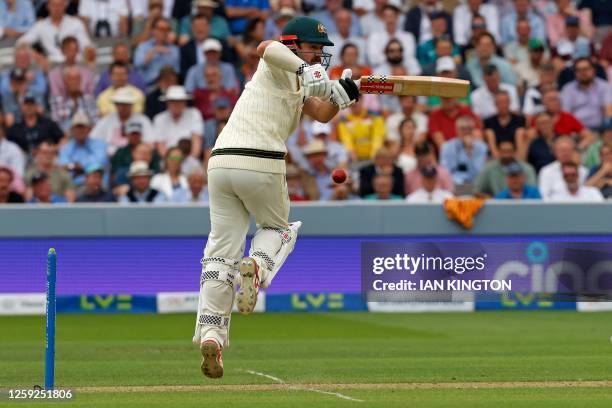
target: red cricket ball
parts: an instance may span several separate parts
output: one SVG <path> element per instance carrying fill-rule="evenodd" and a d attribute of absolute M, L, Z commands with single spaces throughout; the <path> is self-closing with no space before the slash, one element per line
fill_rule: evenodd
<path fill-rule="evenodd" d="M 334 170 L 333 169 L 332 175 L 331 175 L 334 182 L 338 184 L 341 184 L 345 182 L 348 176 L 346 170 L 342 168 L 338 168 Z"/>

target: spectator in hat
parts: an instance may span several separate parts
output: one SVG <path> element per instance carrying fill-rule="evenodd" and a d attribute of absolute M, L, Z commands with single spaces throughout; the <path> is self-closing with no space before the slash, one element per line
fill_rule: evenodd
<path fill-rule="evenodd" d="M 454 196 L 450 191 L 442 189 L 438 187 L 438 172 L 436 166 L 428 165 L 418 170 L 420 172 L 422 183 L 422 187 L 407 196 L 406 201 L 410 203 L 444 203 L 445 200 Z"/>
<path fill-rule="evenodd" d="M 197 203 L 208 202 L 209 198 L 207 186 L 207 178 L 205 173 L 202 168 L 195 169 L 190 172 L 187 177 L 187 181 L 188 187 L 186 188 L 181 187 L 175 190 L 174 190 L 171 201 L 175 203 Z"/>
<path fill-rule="evenodd" d="M 560 136 L 554 141 L 553 150 L 555 161 L 543 167 L 540 171 L 538 176 L 539 180 L 539 189 L 544 199 L 549 199 L 560 193 L 567 192 L 562 170 L 563 164 L 574 163 L 579 163 L 579 157 L 574 140 L 566 136 Z M 579 184 L 584 184 L 589 171 L 583 166 L 578 167 Z"/>
<path fill-rule="evenodd" d="M 563 109 L 570 112 L 582 123 L 589 128 L 598 131 L 602 128 L 605 119 L 612 116 L 612 87 L 608 82 L 596 77 L 595 70 L 591 61 L 587 58 L 578 58 L 574 64 L 574 69 L 576 73 L 576 79 L 564 86 L 561 92 L 561 105 Z"/>
<path fill-rule="evenodd" d="M 92 44 L 86 28 L 81 20 L 76 17 L 70 16 L 65 14 L 67 3 L 63 0 L 47 0 L 47 8 L 49 13 L 48 17 L 37 21 L 24 35 L 19 38 L 18 44 L 24 43 L 31 44 L 40 43 L 48 61 L 52 63 L 60 63 L 64 62 L 64 56 L 61 52 L 60 48 L 62 39 L 71 36 L 77 39 L 80 45 L 79 49 L 86 51 L 87 58 L 85 59 L 89 62 L 91 58 Z"/>
<path fill-rule="evenodd" d="M 182 151 L 178 147 L 174 147 L 167 150 L 164 159 L 164 172 L 154 175 L 151 181 L 151 187 L 164 194 L 166 197 L 171 198 L 176 190 L 180 188 L 187 188 L 187 179 L 181 172 L 182 165 L 184 158 Z"/>
<path fill-rule="evenodd" d="M 80 203 L 108 203 L 117 201 L 116 197 L 109 191 L 104 188 L 104 169 L 96 164 L 91 164 L 85 170 L 85 177 L 83 193 L 78 196 L 75 202 Z"/>
<path fill-rule="evenodd" d="M 383 146 L 385 131 L 384 121 L 381 117 L 370 114 L 363 105 L 363 99 L 360 98 L 357 102 L 350 107 L 345 118 L 342 119 L 338 125 L 338 133 L 339 139 L 347 150 L 352 161 L 362 161 L 371 159 L 379 148 Z"/>
<path fill-rule="evenodd" d="M 337 29 L 337 33 L 328 35 L 330 41 L 335 44 L 331 47 L 326 48 L 327 52 L 331 53 L 330 67 L 342 64 L 344 49 L 345 45 L 352 44 L 356 49 L 357 60 L 353 63 L 365 66 L 366 62 L 366 42 L 365 38 L 354 34 L 350 31 L 354 21 L 354 13 L 344 8 L 340 8 L 333 16 Z"/>
<path fill-rule="evenodd" d="M 374 158 L 373 163 L 362 167 L 359 171 L 359 195 L 364 198 L 372 194 L 377 193 L 375 184 L 375 180 L 378 175 L 386 175 L 391 177 L 392 183 L 390 191 L 394 196 L 405 197 L 404 182 L 404 176 L 401 168 L 394 164 L 393 157 L 390 151 L 386 147 L 382 147 L 376 151 Z"/>
<path fill-rule="evenodd" d="M 434 72 L 432 75 L 445 78 L 456 79 L 458 78 L 466 80 L 470 80 L 470 76 L 466 69 L 461 65 L 456 64 L 455 59 L 449 55 L 445 55 L 438 58 L 435 63 Z M 438 108 L 441 104 L 441 98 L 438 96 L 429 96 L 427 99 L 427 104 L 430 108 Z M 467 96 L 457 99 L 461 104 L 470 105 L 471 103 L 471 96 L 468 92 Z M 448 41 L 441 38 L 438 42 L 438 46 Z M 430 65 L 425 68 L 431 69 Z"/>
<path fill-rule="evenodd" d="M 37 174 L 43 174 L 47 177 L 50 184 L 52 194 L 56 196 L 63 197 L 66 201 L 73 202 L 75 198 L 74 184 L 70 175 L 64 168 L 57 163 L 58 159 L 58 146 L 50 141 L 44 140 L 36 146 L 33 154 L 34 158 L 26 170 L 25 177 L 26 184 L 28 187 L 26 191 L 26 198 L 29 200 L 33 195 L 32 187 L 33 181 L 33 177 Z"/>
<path fill-rule="evenodd" d="M 126 194 L 120 196 L 118 200 L 120 203 L 143 204 L 151 203 L 156 204 L 168 202 L 167 196 L 150 186 L 152 173 L 147 163 L 143 161 L 134 161 L 130 166 L 128 176 L 130 180 L 130 188 Z"/>
<path fill-rule="evenodd" d="M 479 87 L 471 93 L 472 107 L 474 113 L 484 119 L 494 116 L 498 113 L 495 102 L 495 95 L 500 92 L 505 92 L 508 96 L 510 100 L 510 111 L 514 112 L 518 112 L 520 108 L 518 92 L 516 86 L 504 83 L 501 83 L 499 73 L 495 65 L 489 65 L 484 68 L 484 85 Z"/>
<path fill-rule="evenodd" d="M 524 167 L 516 161 L 514 161 L 507 164 L 503 169 L 506 176 L 506 183 L 507 187 L 495 195 L 494 198 L 499 199 L 540 199 L 542 198 L 537 188 L 529 182 L 527 180 Z"/>
<path fill-rule="evenodd" d="M 579 166 L 574 162 L 566 162 L 560 165 L 560 170 L 563 184 L 562 188 L 551 191 L 549 195 L 545 195 L 544 199 L 548 201 L 565 202 L 565 201 L 584 202 L 600 202 L 604 201 L 604 197 L 599 189 L 595 187 L 584 185 L 584 181 L 580 175 Z"/>
<path fill-rule="evenodd" d="M 504 15 L 501 21 L 501 40 L 503 44 L 507 44 L 513 41 L 517 38 L 516 26 L 519 19 L 524 19 L 528 20 L 531 30 L 531 37 L 546 41 L 546 29 L 544 21 L 535 10 L 531 7 L 531 0 L 513 0 L 514 4 L 514 10 Z"/>
<path fill-rule="evenodd" d="M 193 104 L 200 112 L 204 121 L 214 117 L 214 101 L 218 98 L 224 97 L 230 100 L 232 107 L 237 103 L 237 95 L 235 91 L 224 87 L 222 79 L 222 73 L 219 65 L 207 64 L 204 70 L 204 76 L 206 79 L 206 88 L 198 88 L 193 91 Z"/>
<path fill-rule="evenodd" d="M 560 38 L 556 44 L 558 48 L 563 44 L 569 44 L 574 48 L 573 58 L 589 58 L 592 53 L 592 47 L 590 39 L 581 34 L 581 30 L 579 20 L 577 16 L 568 16 L 565 20 L 566 27 L 564 36 Z"/>
<path fill-rule="evenodd" d="M 579 150 L 585 150 L 591 144 L 594 142 L 594 135 L 582 123 L 582 122 L 571 113 L 562 109 L 562 101 L 559 92 L 554 89 L 550 89 L 544 92 L 542 100 L 545 110 L 552 115 L 555 133 L 559 135 L 569 135 L 579 140 Z"/>
<path fill-rule="evenodd" d="M 393 183 L 394 185 L 393 178 L 388 174 L 376 174 L 372 182 L 373 193 L 367 195 L 362 198 L 368 200 L 400 200 L 404 199 L 404 195 L 397 195 L 392 193 Z"/>
<path fill-rule="evenodd" d="M 517 150 L 514 141 L 510 139 L 502 139 L 497 144 L 496 150 L 498 155 L 496 159 L 489 161 L 478 175 L 474 183 L 474 192 L 477 196 L 486 197 L 491 197 L 495 196 L 508 187 L 505 170 L 508 165 L 512 163 L 520 166 L 528 184 L 533 185 L 537 185 L 535 172 L 532 166 L 528 163 L 518 159 Z"/>
<path fill-rule="evenodd" d="M 600 145 L 600 156 L 601 164 L 590 169 L 586 184 L 588 186 L 594 187 L 599 189 L 604 197 L 607 199 L 612 197 L 612 143 L 608 143 Z"/>
<path fill-rule="evenodd" d="M 401 30 L 399 23 L 400 10 L 395 5 L 387 4 L 383 9 L 384 30 L 371 33 L 367 39 L 367 57 L 370 65 L 375 66 L 381 65 L 386 62 L 387 57 L 384 53 L 384 49 L 381 48 L 381 44 L 388 44 L 391 39 L 397 40 L 401 45 L 403 52 L 403 63 L 407 65 L 411 62 L 409 60 L 416 58 L 416 44 L 414 36 L 409 32 Z"/>
<path fill-rule="evenodd" d="M 427 65 L 435 62 L 438 57 L 436 51 L 436 47 L 439 40 L 443 39 L 451 42 L 452 46 L 452 56 L 457 58 L 460 54 L 460 49 L 457 45 L 452 43 L 451 35 L 448 31 L 447 22 L 443 13 L 438 12 L 430 14 L 432 38 L 418 45 L 416 54 L 418 61 L 421 66 Z"/>
<path fill-rule="evenodd" d="M 291 164 L 287 164 L 286 171 L 286 180 L 289 199 L 291 202 L 295 202 L 308 201 L 302 183 L 302 174 L 299 168 L 295 164 L 289 163 Z"/>
<path fill-rule="evenodd" d="M 130 166 L 133 161 L 144 161 L 148 163 L 151 170 L 155 173 L 159 172 L 161 167 L 160 163 L 161 159 L 156 149 L 150 144 L 143 143 L 143 127 L 141 122 L 137 120 L 128 120 L 124 126 L 124 130 L 128 143 L 126 146 L 119 148 L 111 158 L 111 184 L 113 187 L 120 186 L 127 186 L 129 182 L 127 175 Z"/>
<path fill-rule="evenodd" d="M 163 112 L 166 108 L 166 104 L 159 99 L 164 95 L 168 88 L 174 85 L 179 85 L 179 79 L 178 75 L 171 66 L 166 66 L 161 69 L 159 77 L 157 80 L 156 85 L 146 96 L 146 114 L 152 121 L 156 114 Z"/>
<path fill-rule="evenodd" d="M 224 88 L 231 91 L 237 92 L 239 84 L 234 67 L 231 64 L 221 61 L 221 56 L 223 47 L 219 40 L 212 38 L 208 38 L 202 43 L 200 48 L 204 55 L 204 59 L 202 63 L 192 66 L 187 72 L 184 85 L 187 92 L 193 93 L 195 89 L 203 89 L 208 87 L 208 82 L 206 76 L 206 66 L 217 66 L 221 72 L 221 81 Z"/>
<path fill-rule="evenodd" d="M 493 97 L 496 111 L 495 115 L 491 116 L 484 120 L 485 138 L 493 158 L 499 158 L 499 153 L 497 147 L 501 141 L 508 141 L 516 145 L 520 143 L 524 138 L 526 123 L 525 117 L 519 113 L 511 112 L 511 98 L 509 93 L 503 90 L 499 90 Z"/>
<path fill-rule="evenodd" d="M 594 32 L 594 27 L 592 21 L 590 9 L 584 8 L 578 10 L 571 0 L 555 0 L 557 10 L 553 13 L 546 15 L 546 27 L 548 40 L 552 48 L 556 46 L 562 39 L 567 37 L 567 29 L 570 25 L 573 27 L 579 27 L 580 34 L 588 39 L 592 39 Z"/>
<path fill-rule="evenodd" d="M 418 143 L 415 147 L 415 154 L 417 162 L 417 167 L 404 175 L 405 185 L 405 191 L 407 194 L 411 194 L 422 187 L 422 175 L 420 170 L 427 166 L 435 166 L 437 174 L 437 182 L 436 186 L 442 189 L 452 192 L 454 190 L 454 186 L 450 172 L 436 162 L 435 152 L 432 146 L 426 141 Z"/>
<path fill-rule="evenodd" d="M 135 66 L 142 71 L 146 84 L 150 85 L 154 83 L 158 77 L 162 67 L 170 64 L 178 73 L 180 69 L 180 55 L 178 47 L 170 42 L 169 35 L 171 28 L 171 24 L 169 20 L 165 18 L 158 18 L 153 24 L 153 38 L 150 39 L 138 45 L 135 52 L 134 59 Z"/>
<path fill-rule="evenodd" d="M 199 157 L 201 153 L 202 137 L 202 133 L 204 126 L 200 113 L 196 108 L 187 107 L 187 101 L 191 100 L 191 96 L 187 94 L 182 86 L 176 85 L 168 88 L 164 96 L 160 97 L 162 101 L 166 102 L 167 110 L 156 115 L 153 122 L 156 130 L 160 136 L 158 142 L 158 148 L 160 155 L 164 156 L 167 149 L 176 146 L 179 140 L 184 139 L 190 139 L 192 144 L 192 150 L 190 155 L 194 157 Z"/>
<path fill-rule="evenodd" d="M 483 32 L 476 40 L 475 54 L 468 58 L 466 63 L 466 67 L 471 76 L 473 86 L 478 87 L 484 85 L 484 70 L 488 65 L 495 65 L 500 75 L 501 82 L 516 86 L 519 83 L 517 77 L 510 63 L 505 59 L 500 57 L 495 54 L 496 48 L 495 38 L 489 33 Z"/>
<path fill-rule="evenodd" d="M 112 58 L 113 64 L 101 73 L 95 88 L 95 95 L 98 96 L 105 90 L 113 85 L 111 77 L 111 70 L 114 63 L 120 63 L 128 66 L 128 76 L 127 83 L 140 89 L 142 92 L 146 92 L 146 85 L 142 74 L 135 68 L 131 64 L 131 50 L 129 45 L 124 42 L 118 42 L 113 46 L 112 53 Z"/>
<path fill-rule="evenodd" d="M 71 118 L 77 112 L 81 112 L 93 120 L 97 120 L 97 109 L 95 100 L 92 94 L 84 94 L 82 90 L 82 75 L 80 70 L 75 66 L 65 67 L 63 74 L 66 91 L 66 95 L 57 95 L 51 98 L 51 118 L 58 123 L 64 133 L 68 133 L 71 127 Z"/>
<path fill-rule="evenodd" d="M 225 0 L 225 13 L 227 17 L 232 34 L 244 34 L 248 21 L 259 18 L 265 20 L 268 16 L 270 8 L 268 1 L 256 0 L 243 1 L 231 0 Z"/>
<path fill-rule="evenodd" d="M 494 4 L 486 3 L 482 0 L 467 0 L 465 3 L 457 5 L 453 11 L 453 22 L 452 24 L 455 43 L 461 46 L 468 44 L 472 34 L 471 24 L 472 20 L 475 15 L 483 16 L 486 23 L 485 29 L 494 35 L 495 39 L 499 42 L 500 38 L 500 19 L 498 7 Z"/>
<path fill-rule="evenodd" d="M 447 26 L 449 30 L 448 34 L 452 34 L 452 19 L 451 15 L 444 11 L 440 0 L 423 0 L 418 4 L 414 4 L 408 11 L 405 18 L 403 27 L 405 31 L 412 33 L 417 44 L 420 44 L 425 42 L 432 38 L 432 23 L 430 17 L 433 14 L 442 13 L 447 22 Z"/>
<path fill-rule="evenodd" d="M 415 127 L 415 141 L 420 141 L 425 139 L 427 135 L 428 123 L 428 116 L 416 109 L 417 99 L 415 96 L 399 96 L 399 103 L 401 110 L 388 116 L 385 121 L 386 136 L 393 140 L 400 141 L 400 125 L 407 117 L 413 120 Z"/>
<path fill-rule="evenodd" d="M 600 154 L 602 145 L 605 144 L 612 145 L 612 117 L 605 120 L 601 136 L 599 140 L 589 146 L 586 152 L 584 160 L 584 165 L 590 169 L 601 164 L 601 159 Z"/>
<path fill-rule="evenodd" d="M 110 86 L 100 93 L 97 99 L 97 105 L 100 116 L 104 116 L 108 114 L 117 111 L 113 100 L 116 93 L 120 88 L 124 93 L 129 93 L 134 101 L 133 106 L 133 112 L 142 113 L 144 109 L 145 96 L 143 92 L 138 88 L 129 83 L 129 67 L 127 64 L 120 62 L 113 62 L 109 69 L 109 74 L 111 83 Z"/>
<path fill-rule="evenodd" d="M 179 26 L 179 36 L 185 38 L 191 38 L 195 37 L 193 29 L 192 23 L 196 16 L 204 16 L 209 23 L 209 35 L 220 40 L 225 41 L 230 37 L 231 33 L 227 20 L 222 16 L 214 12 L 220 7 L 220 3 L 214 0 L 195 0 L 193 1 L 195 8 L 193 16 L 185 16 L 181 18 Z"/>
<path fill-rule="evenodd" d="M 440 164 L 449 170 L 453 178 L 457 191 L 463 188 L 468 189 L 483 168 L 487 160 L 488 149 L 486 144 L 475 135 L 476 125 L 474 119 L 470 116 L 463 116 L 457 119 L 456 126 L 456 133 L 457 137 L 442 144 L 440 151 Z"/>
<path fill-rule="evenodd" d="M 181 67 L 180 73 L 182 78 L 185 78 L 189 69 L 193 66 L 204 63 L 205 59 L 204 53 L 201 47 L 204 42 L 210 35 L 210 27 L 209 20 L 203 15 L 196 15 L 191 18 L 191 23 L 190 31 L 191 33 L 188 37 L 180 36 L 182 45 L 180 49 Z"/>
<path fill-rule="evenodd" d="M 142 132 L 143 142 L 154 144 L 157 140 L 151 122 L 145 115 L 133 111 L 133 107 L 137 100 L 129 89 L 120 88 L 114 94 L 112 100 L 116 107 L 116 111 L 108 114 L 101 119 L 94 127 L 90 136 L 95 139 L 103 140 L 107 143 L 108 149 L 108 154 L 111 155 L 119 148 L 127 145 L 128 141 L 123 132 L 124 126 L 128 120 L 135 120 L 140 122 L 142 126 Z"/>
<path fill-rule="evenodd" d="M 540 82 L 541 71 L 547 60 L 545 56 L 545 48 L 543 43 L 540 40 L 534 39 L 529 40 L 529 47 L 528 58 L 526 61 L 518 63 L 515 67 L 516 72 L 519 78 L 520 84 L 520 89 L 524 90 L 528 87 L 536 87 Z"/>
<path fill-rule="evenodd" d="M 42 97 L 47 93 L 48 87 L 48 83 L 47 78 L 42 69 L 33 63 L 33 52 L 29 44 L 22 44 L 14 47 L 13 54 L 13 62 L 11 67 L 4 70 L 0 76 L 0 93 L 3 94 L 12 92 L 11 82 L 13 70 L 20 70 L 24 77 L 26 90 L 30 93 L 41 97 L 39 100 L 42 104 Z"/>
<path fill-rule="evenodd" d="M 0 166 L 0 204 L 24 203 L 24 199 L 22 195 L 12 190 L 11 186 L 13 182 L 13 172 L 9 167 Z"/>
<path fill-rule="evenodd" d="M 0 38 L 18 38 L 28 31 L 35 22 L 35 13 L 31 1 L 23 0 L 6 0 L 0 3 Z"/>
<path fill-rule="evenodd" d="M 64 79 L 67 68 L 73 68 L 79 71 L 81 78 L 81 92 L 86 95 L 93 96 L 95 84 L 95 73 L 87 67 L 79 64 L 78 60 L 79 50 L 79 41 L 75 38 L 71 36 L 63 38 L 61 45 L 61 51 L 64 57 L 64 62 L 55 66 L 50 70 L 48 75 L 50 92 L 52 97 L 57 96 L 66 96 L 67 92 L 65 78 Z"/>
<path fill-rule="evenodd" d="M 21 104 L 21 119 L 8 129 L 7 134 L 7 139 L 19 145 L 24 152 L 31 154 L 35 146 L 44 140 L 50 140 L 54 143 L 59 143 L 64 136 L 63 132 L 55 122 L 40 114 L 41 107 L 37 103 L 36 97 L 26 93 Z"/>
<path fill-rule="evenodd" d="M 33 174 L 30 180 L 32 195 L 28 202 L 30 204 L 36 204 L 40 203 L 49 204 L 58 204 L 67 202 L 66 198 L 60 195 L 53 194 L 51 185 L 47 174 L 43 172 L 38 172 Z"/>
<path fill-rule="evenodd" d="M 10 87 L 8 91 L 2 93 L 2 107 L 4 114 L 4 119 L 7 126 L 11 126 L 15 123 L 19 122 L 23 119 L 21 106 L 26 98 L 33 99 L 37 107 L 39 107 L 39 112 L 42 113 L 44 109 L 44 105 L 45 101 L 42 94 L 39 94 L 28 90 L 28 82 L 26 78 L 26 71 L 20 68 L 16 68 L 11 71 L 10 78 Z"/>
<path fill-rule="evenodd" d="M 93 139 L 89 138 L 92 124 L 88 116 L 82 112 L 77 111 L 71 119 L 70 138 L 60 149 L 58 164 L 66 169 L 72 175 L 75 186 L 82 186 L 85 180 L 84 174 L 86 169 L 92 165 L 103 168 L 107 165 L 108 161 L 106 143 L 101 140 Z"/>
<path fill-rule="evenodd" d="M 2 167 L 9 168 L 17 177 L 22 178 L 25 172 L 26 156 L 19 146 L 15 143 L 7 139 L 6 134 L 6 129 L 2 126 L 0 126 L 0 166 Z"/>
<path fill-rule="evenodd" d="M 480 120 L 472 111 L 469 107 L 458 103 L 457 98 L 443 98 L 441 100 L 441 104 L 440 108 L 431 111 L 429 115 L 429 135 L 431 139 L 435 144 L 438 149 L 441 148 L 442 144 L 446 141 L 456 137 L 456 122 L 459 117 L 466 116 L 471 116 L 474 120 L 476 128 L 476 134 L 479 139 L 483 139 L 481 130 Z"/>
<path fill-rule="evenodd" d="M 304 191 L 307 197 L 311 200 L 317 200 L 326 201 L 330 200 L 334 192 L 334 188 L 331 176 L 331 169 L 326 165 L 327 153 L 327 148 L 322 140 L 318 139 L 313 139 L 304 147 L 304 154 L 309 164 L 308 169 L 304 169 L 303 181 Z"/>
<path fill-rule="evenodd" d="M 79 0 L 79 5 L 78 14 L 90 33 L 94 38 L 121 37 L 127 37 L 129 33 L 129 20 L 128 22 L 129 13 L 128 0 L 107 0 L 101 4 L 96 0 Z"/>

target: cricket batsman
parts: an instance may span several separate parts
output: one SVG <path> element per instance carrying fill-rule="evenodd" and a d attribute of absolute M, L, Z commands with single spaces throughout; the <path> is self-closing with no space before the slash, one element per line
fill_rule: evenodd
<path fill-rule="evenodd" d="M 226 125 L 216 141 L 208 165 L 211 229 L 201 262 L 202 266 L 198 311 L 193 342 L 199 345 L 203 358 L 201 368 L 204 375 L 211 378 L 223 377 L 222 349 L 229 345 L 229 332 L 232 308 L 235 299 L 240 313 L 247 314 L 252 312 L 256 304 L 259 287 L 267 288 L 295 245 L 300 222 L 288 223 L 289 203 L 285 174 L 286 139 L 296 128 L 303 112 L 319 122 L 329 122 L 339 111 L 353 104 L 359 97 L 358 87 L 351 79 L 351 70 L 344 70 L 341 80 L 331 81 L 326 73 L 331 54 L 323 52 L 323 47 L 334 45 L 328 38 L 326 28 L 317 20 L 307 17 L 296 17 L 287 23 L 279 41 L 263 41 L 256 49 L 261 59 L 252 80 L 247 84 Z M 250 215 L 255 217 L 257 228 L 249 250 L 249 256 L 243 258 Z M 235 286 L 239 282 L 240 288 L 236 295 Z"/>

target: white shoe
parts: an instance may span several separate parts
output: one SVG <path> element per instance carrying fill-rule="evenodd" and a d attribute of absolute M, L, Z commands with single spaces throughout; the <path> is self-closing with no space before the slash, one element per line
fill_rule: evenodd
<path fill-rule="evenodd" d="M 245 257 L 240 261 L 239 269 L 241 280 L 240 289 L 236 298 L 237 308 L 241 314 L 250 314 L 254 309 L 257 301 L 259 286 L 260 288 L 259 268 L 255 259 L 249 257 Z"/>

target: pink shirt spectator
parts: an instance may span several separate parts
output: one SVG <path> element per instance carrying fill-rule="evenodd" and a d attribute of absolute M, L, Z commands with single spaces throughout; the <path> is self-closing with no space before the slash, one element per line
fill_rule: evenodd
<path fill-rule="evenodd" d="M 552 48 L 556 47 L 560 40 L 566 37 L 566 31 L 565 33 L 566 25 L 565 20 L 567 16 L 561 13 L 555 13 L 546 16 L 546 28 L 548 39 Z M 582 35 L 591 40 L 594 32 L 594 28 L 591 19 L 590 11 L 583 10 L 573 12 L 579 18 L 580 24 L 580 30 Z"/>
<path fill-rule="evenodd" d="M 422 177 L 420 169 L 416 168 L 409 172 L 405 173 L 405 190 L 406 194 L 410 194 L 422 188 Z M 436 165 L 437 175 L 437 183 L 436 188 L 453 192 L 454 190 L 454 184 L 451 176 L 448 170 L 440 165 Z"/>
<path fill-rule="evenodd" d="M 66 96 L 66 92 L 63 75 L 64 65 L 62 64 L 51 69 L 48 75 L 50 92 L 52 96 Z M 79 68 L 81 72 L 81 90 L 84 94 L 93 96 L 96 83 L 96 78 L 94 73 L 90 69 L 81 66 Z"/>

